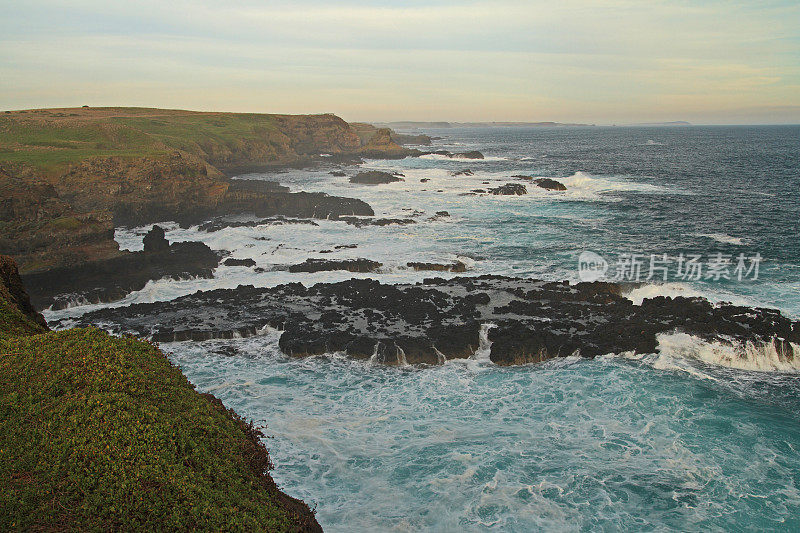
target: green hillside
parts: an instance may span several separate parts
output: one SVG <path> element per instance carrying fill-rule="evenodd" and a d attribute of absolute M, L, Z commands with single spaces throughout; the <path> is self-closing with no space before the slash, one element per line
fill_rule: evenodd
<path fill-rule="evenodd" d="M 47 332 L 8 301 L 8 291 L 0 290 L 0 525 L 0 530 L 134 530 L 277 531 L 320 530 L 306 505 L 278 491 L 268 473 L 270 459 L 255 430 L 211 396 L 198 394 L 189 382 L 156 346 L 133 338 L 116 338 L 94 328 Z"/>

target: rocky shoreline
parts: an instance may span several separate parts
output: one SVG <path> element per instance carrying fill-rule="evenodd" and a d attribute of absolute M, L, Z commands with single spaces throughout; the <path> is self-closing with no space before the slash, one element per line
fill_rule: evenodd
<path fill-rule="evenodd" d="M 97 324 L 115 333 L 128 333 L 164 342 L 252 336 L 269 327 L 282 330 L 279 347 L 288 355 L 298 357 L 344 351 L 347 356 L 391 365 L 414 364 L 442 364 L 445 360 L 475 357 L 480 347 L 488 350 L 488 359 L 499 365 L 527 364 L 575 354 L 588 358 L 610 353 L 656 353 L 659 333 L 683 332 L 705 340 L 735 346 L 772 344 L 777 352 L 790 361 L 795 355 L 791 343 L 800 344 L 800 323 L 791 321 L 776 310 L 725 305 L 715 306 L 701 298 L 657 297 L 636 305 L 622 295 L 620 285 L 601 282 L 576 284 L 492 276 L 450 278 L 433 278 L 416 285 L 387 285 L 371 279 L 305 286 L 296 282 L 271 288 L 240 287 L 192 294 L 175 300 L 94 311 L 63 325 Z"/>
<path fill-rule="evenodd" d="M 395 141 L 425 142 L 424 137 L 403 139 L 389 129 L 359 128 L 333 115 L 271 115 L 197 112 L 131 108 L 82 108 L 51 110 L 46 109 L 4 113 L 0 120 L 0 252 L 13 256 L 24 274 L 46 272 L 119 257 L 120 253 L 113 237 L 115 227 L 142 225 L 170 220 L 185 225 L 202 223 L 214 217 L 246 213 L 259 217 L 335 218 L 339 216 L 373 215 L 372 208 L 363 201 L 318 193 L 294 192 L 270 182 L 236 180 L 231 178 L 247 171 L 314 165 L 349 165 L 363 162 L 361 157 L 388 159 L 421 154 L 418 150 L 404 148 Z"/>

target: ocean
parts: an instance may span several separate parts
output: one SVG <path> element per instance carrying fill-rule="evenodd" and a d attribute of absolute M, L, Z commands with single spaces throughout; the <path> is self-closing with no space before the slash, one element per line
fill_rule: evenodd
<path fill-rule="evenodd" d="M 800 364 L 782 362 L 754 346 L 744 361 L 717 345 L 682 334 L 662 335 L 655 354 L 610 354 L 591 360 L 569 357 L 524 367 L 497 367 L 488 361 L 488 339 L 473 358 L 433 367 L 383 367 L 333 354 L 303 359 L 285 357 L 276 346 L 280 332 L 269 330 L 255 338 L 162 344 L 198 390 L 211 392 L 241 415 L 264 425 L 277 483 L 290 494 L 316 506 L 319 523 L 328 531 L 643 530 L 790 530 L 800 528 Z M 220 265 L 213 279 L 159 280 L 111 305 L 83 305 L 45 313 L 48 319 L 74 316 L 92 309 L 174 298 L 200 290 L 244 285 L 271 286 L 297 280 L 307 285 L 368 276 L 386 283 L 420 281 L 434 274 L 410 269 L 407 262 L 465 263 L 467 274 L 434 273 L 438 276 L 493 274 L 578 282 L 586 273 L 578 262 L 582 252 L 594 252 L 608 264 L 604 279 L 620 278 L 634 303 L 655 295 L 703 296 L 712 301 L 774 308 L 800 319 L 800 126 L 719 127 L 453 128 L 424 131 L 437 138 L 431 150 L 482 151 L 483 161 L 434 155 L 398 160 L 367 160 L 360 168 L 402 173 L 404 181 L 378 186 L 357 185 L 330 174 L 333 167 L 245 175 L 241 178 L 275 180 L 295 191 L 319 191 L 361 199 L 373 206 L 377 217 L 414 220 L 410 224 L 356 227 L 339 221 L 229 228 L 210 233 L 164 221 L 168 240 L 200 240 L 237 258 L 252 258 L 264 271 Z M 312 259 L 366 258 L 384 263 L 378 274 L 340 272 L 290 273 L 278 267 Z M 139 250 L 148 227 L 116 229 L 116 239 L 124 249 Z M 491 196 L 479 192 L 508 183 L 525 184 L 528 195 Z M 568 190 L 551 192 L 515 175 L 558 179 Z M 472 175 L 452 175 L 468 168 Z"/>

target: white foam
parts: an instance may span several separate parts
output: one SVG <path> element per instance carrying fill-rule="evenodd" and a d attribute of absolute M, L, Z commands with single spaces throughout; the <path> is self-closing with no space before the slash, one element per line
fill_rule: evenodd
<path fill-rule="evenodd" d="M 752 306 L 754 303 L 739 296 L 721 292 L 705 291 L 695 286 L 690 285 L 686 283 L 674 282 L 666 283 L 650 283 L 639 286 L 622 293 L 622 296 L 628 299 L 636 305 L 641 305 L 644 299 L 653 298 L 658 296 L 673 297 L 683 297 L 690 298 L 699 297 L 704 298 L 713 303 L 728 302 L 737 305 L 741 305 Z"/>
<path fill-rule="evenodd" d="M 741 246 L 747 244 L 742 238 L 738 237 L 734 237 L 726 234 L 720 233 L 696 233 L 692 236 L 708 238 L 721 243 Z"/>
<path fill-rule="evenodd" d="M 470 359 L 483 362 L 490 362 L 491 344 L 492 344 L 488 337 L 489 330 L 497 326 L 491 323 L 485 323 L 481 325 L 479 333 L 479 345 L 477 349 L 473 354 Z"/>
<path fill-rule="evenodd" d="M 667 189 L 659 186 L 633 181 L 627 178 L 619 177 L 608 177 L 594 176 L 582 171 L 579 171 L 569 177 L 561 178 L 557 177 L 553 178 L 562 183 L 567 187 L 567 196 L 577 196 L 591 199 L 595 199 L 605 194 L 620 192 L 634 192 L 665 193 Z"/>
<path fill-rule="evenodd" d="M 680 332 L 657 334 L 658 344 L 657 348 L 658 354 L 665 358 L 657 360 L 656 368 L 678 368 L 685 371 L 685 366 L 675 364 L 674 360 L 685 359 L 693 359 L 719 366 L 743 370 L 756 371 L 762 371 L 796 372 L 800 371 L 800 357 L 795 357 L 790 353 L 785 353 L 777 348 L 774 342 L 755 344 L 749 342 L 745 343 L 736 343 L 710 342 L 689 334 Z M 800 355 L 800 346 L 791 343 L 794 353 Z"/>

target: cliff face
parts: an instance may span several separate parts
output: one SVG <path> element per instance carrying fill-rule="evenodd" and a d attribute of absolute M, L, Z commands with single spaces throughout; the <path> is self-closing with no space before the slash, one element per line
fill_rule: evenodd
<path fill-rule="evenodd" d="M 244 192 L 235 189 L 227 175 L 278 165 L 296 165 L 324 154 L 359 154 L 362 147 L 358 134 L 348 123 L 333 115 L 304 116 L 216 113 L 122 108 L 27 110 L 0 115 L 0 252 L 14 256 L 24 272 L 37 272 L 115 257 L 119 254 L 113 235 L 114 225 L 135 225 L 168 220 L 193 223 L 218 214 L 249 212 L 292 216 L 325 217 L 356 214 L 369 215 L 373 211 L 363 202 L 307 193 L 295 195 L 286 191 L 264 190 Z M 383 149 L 394 158 L 396 145 L 373 146 L 371 153 L 378 156 Z"/>
<path fill-rule="evenodd" d="M 43 316 L 34 309 L 20 278 L 16 264 L 11 257 L 0 255 L 0 338 L 9 335 L 23 335 L 41 333 L 49 329 Z"/>

